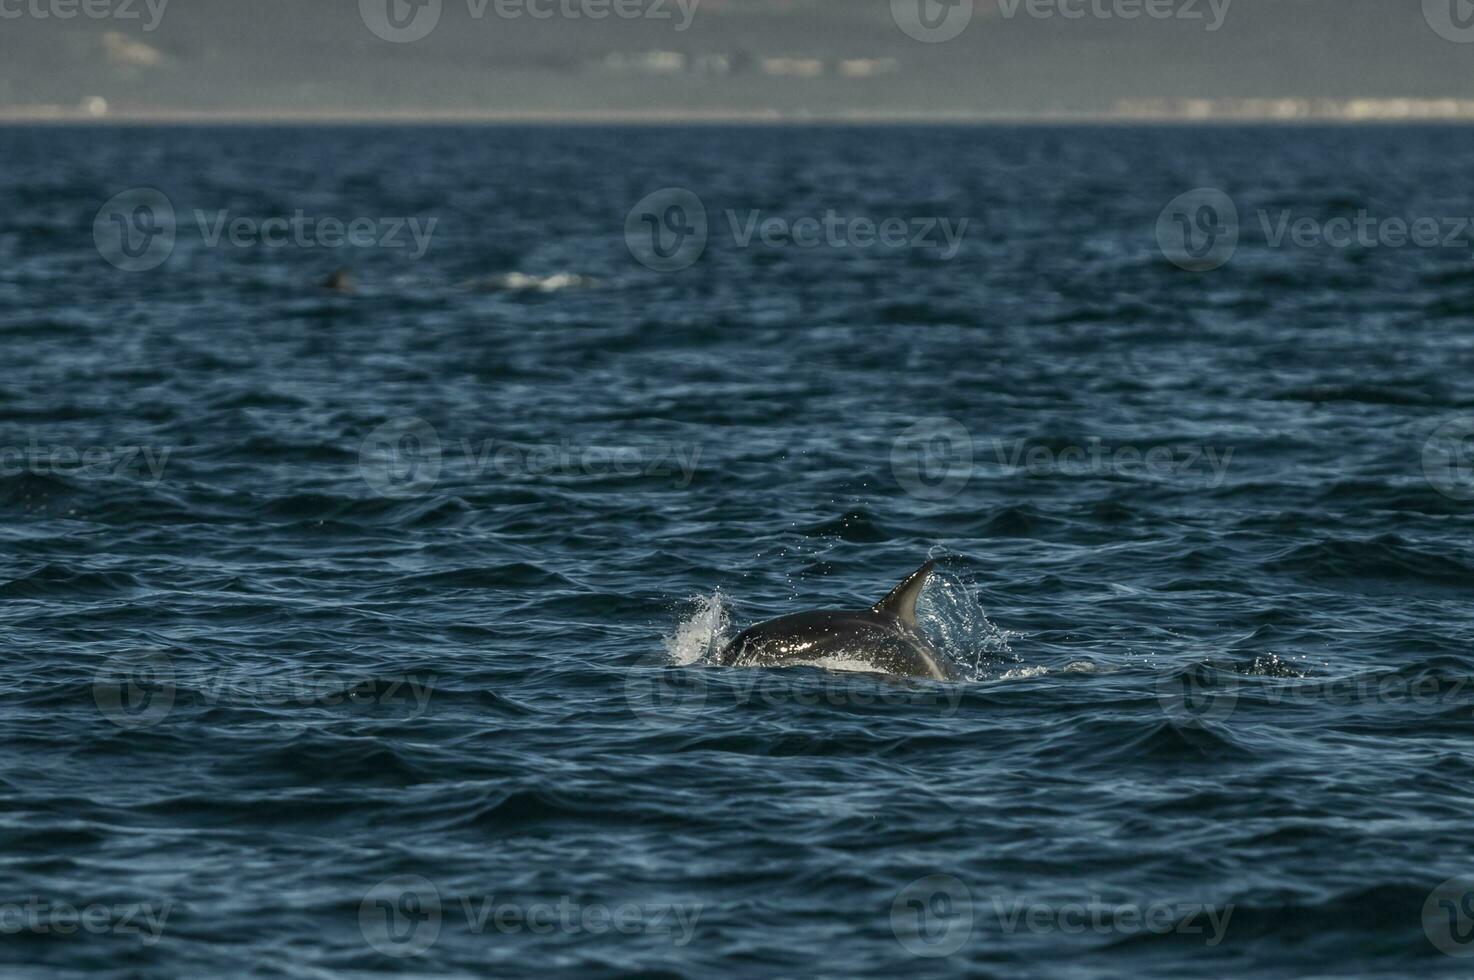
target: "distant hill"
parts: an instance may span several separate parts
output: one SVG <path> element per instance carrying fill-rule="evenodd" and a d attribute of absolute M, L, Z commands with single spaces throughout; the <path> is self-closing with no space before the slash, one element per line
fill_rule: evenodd
<path fill-rule="evenodd" d="M 1255 106 L 1304 104 L 1313 115 L 1333 111 L 1338 100 L 1474 100 L 1474 44 L 1447 39 L 1431 27 L 1424 0 L 977 0 L 966 30 L 941 44 L 916 41 L 899 26 L 890 0 L 700 0 L 626 0 L 415 0 L 423 9 L 401 0 L 117 0 L 106 19 L 9 16 L 16 11 L 58 11 L 76 0 L 11 0 L 0 20 L 0 112 L 6 115 L 187 113 L 341 115 L 781 115 L 788 118 L 1088 115 L 1180 113 L 1258 115 Z M 435 25 L 419 40 L 394 44 L 374 34 L 398 31 L 384 15 L 392 1 L 410 33 Z M 1149 8 L 1173 12 L 1169 19 L 1119 16 Z M 1426 0 L 1437 20 L 1438 3 L 1469 5 L 1463 0 Z M 1461 20 L 1449 19 L 1443 33 L 1459 36 Z M 902 16 L 914 32 L 926 32 L 922 22 Z M 645 12 L 638 19 L 616 16 L 614 10 Z M 900 10 L 915 9 L 916 0 L 895 0 Z"/>

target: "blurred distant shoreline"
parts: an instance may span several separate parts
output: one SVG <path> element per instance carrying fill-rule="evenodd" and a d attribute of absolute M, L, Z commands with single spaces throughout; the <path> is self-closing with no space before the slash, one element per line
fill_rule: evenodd
<path fill-rule="evenodd" d="M 217 110 L 109 109 L 90 99 L 76 106 L 46 105 L 0 106 L 0 125 L 49 122 L 100 124 L 342 124 L 389 125 L 504 124 L 587 125 L 792 124 L 918 125 L 1060 124 L 1369 123 L 1474 123 L 1474 99 L 1359 98 L 1347 100 L 1268 98 L 1264 99 L 1144 99 L 1119 101 L 1112 110 L 1101 112 L 1063 110 L 1039 112 L 916 112 L 853 110 L 830 112 L 763 110 L 649 110 L 548 112 L 544 111 L 426 110 L 369 111 L 243 109 Z"/>

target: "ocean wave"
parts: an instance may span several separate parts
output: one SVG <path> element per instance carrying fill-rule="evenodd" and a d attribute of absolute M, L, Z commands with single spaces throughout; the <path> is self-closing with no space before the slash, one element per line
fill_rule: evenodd
<path fill-rule="evenodd" d="M 130 594 L 145 587 L 142 581 L 130 573 L 118 571 L 90 571 L 49 563 L 41 566 L 22 576 L 0 584 L 0 596 L 12 598 L 42 599 L 51 598 L 95 598 Z"/>
<path fill-rule="evenodd" d="M 1343 402 L 1377 405 L 1416 406 L 1444 406 L 1453 404 L 1449 395 L 1430 390 L 1425 380 L 1409 381 L 1403 385 L 1337 384 L 1324 384 L 1286 389 L 1266 396 L 1272 400 L 1318 403 Z"/>
<path fill-rule="evenodd" d="M 1416 547 L 1397 535 L 1384 534 L 1372 538 L 1360 539 L 1335 537 L 1289 548 L 1267 562 L 1266 568 L 1319 580 L 1330 578 L 1356 581 L 1379 580 L 1403 580 L 1450 587 L 1465 587 L 1474 581 L 1474 567 L 1448 555 L 1435 553 Z"/>

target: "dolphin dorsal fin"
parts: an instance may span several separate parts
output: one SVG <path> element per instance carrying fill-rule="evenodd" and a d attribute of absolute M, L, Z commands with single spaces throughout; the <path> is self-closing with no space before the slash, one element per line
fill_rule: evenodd
<path fill-rule="evenodd" d="M 873 612 L 891 615 L 909 625 L 916 625 L 916 602 L 935 565 L 935 560 L 929 560 L 909 576 L 883 599 L 872 608 Z"/>

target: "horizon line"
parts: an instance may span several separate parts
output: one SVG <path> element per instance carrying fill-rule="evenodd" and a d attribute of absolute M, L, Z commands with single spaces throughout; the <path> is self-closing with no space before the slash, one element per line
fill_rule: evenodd
<path fill-rule="evenodd" d="M 1329 113 L 1290 116 L 1269 112 L 1201 114 L 1142 111 L 1100 111 L 919 112 L 852 110 L 801 112 L 773 110 L 580 110 L 558 111 L 526 110 L 348 110 L 126 110 L 95 114 L 79 108 L 36 106 L 28 107 L 0 107 L 0 125 L 54 124 L 83 125 L 304 125 L 308 124 L 421 126 L 455 124 L 472 125 L 678 125 L 701 124 L 740 125 L 874 125 L 1125 124 L 1196 125 L 1233 124 L 1338 124 L 1342 125 L 1410 123 L 1460 125 L 1474 123 L 1474 114 L 1432 115 L 1387 113 L 1351 116 Z"/>

